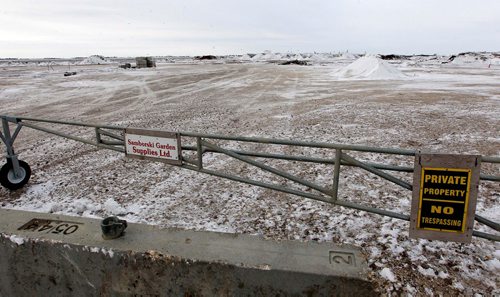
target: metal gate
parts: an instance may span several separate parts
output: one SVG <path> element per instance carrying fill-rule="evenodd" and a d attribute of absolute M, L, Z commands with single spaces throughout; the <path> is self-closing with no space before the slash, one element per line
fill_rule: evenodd
<path fill-rule="evenodd" d="M 311 142 L 266 138 L 230 136 L 183 132 L 179 132 L 180 136 L 193 144 L 182 146 L 182 162 L 179 167 L 269 189 L 359 210 L 408 221 L 410 220 L 410 215 L 388 210 L 369 206 L 339 199 L 338 194 L 340 173 L 343 166 L 354 166 L 362 169 L 407 190 L 412 191 L 413 187 L 410 183 L 388 172 L 413 172 L 413 167 L 367 162 L 360 160 L 352 155 L 353 152 L 363 152 L 404 156 L 410 158 L 414 157 L 417 151 L 405 149 L 372 147 L 359 145 L 352 145 L 318 142 Z M 7 163 L 2 169 L 13 189 L 22 187 L 27 181 L 31 172 L 29 166 L 24 162 L 19 160 L 13 149 L 13 144 L 23 126 L 102 148 L 121 152 L 125 152 L 124 132 L 127 127 L 33 118 L 1 115 L 3 133 L 0 132 L 0 137 L 6 146 L 7 156 Z M 240 161 L 303 186 L 313 191 L 300 190 L 274 183 L 270 183 L 247 178 L 232 174 L 205 168 L 203 156 L 208 153 L 221 154 Z M 333 174 L 330 185 L 321 185 L 306 180 L 291 172 L 287 172 L 255 159 L 274 159 L 308 163 L 324 164 L 333 167 Z M 266 145 L 275 145 L 291 147 L 303 147 L 332 150 L 332 158 L 323 158 L 271 153 L 248 150 L 238 150 L 222 147 L 217 141 L 244 143 L 256 143 Z M 40 123 L 75 126 L 92 129 L 95 136 L 90 139 L 75 136 L 46 127 L 40 125 Z M 500 224 L 487 219 L 479 214 L 475 214 L 475 220 L 495 230 L 500 232 Z M 500 236 L 475 230 L 472 235 L 495 241 L 500 241 Z M 481 174 L 480 178 L 481 182 L 500 182 L 500 176 Z M 481 162 L 496 165 L 500 163 L 500 157 L 482 156 Z M 12 134 L 10 124 L 15 124 L 16 127 Z"/>

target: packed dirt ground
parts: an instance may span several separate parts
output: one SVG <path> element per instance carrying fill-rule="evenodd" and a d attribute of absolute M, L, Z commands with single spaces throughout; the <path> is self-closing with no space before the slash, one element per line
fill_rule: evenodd
<path fill-rule="evenodd" d="M 74 66 L 75 76 L 63 77 L 67 67 L 56 66 L 50 71 L 45 67 L 0 67 L 0 114 L 117 125 L 141 128 L 229 135 L 253 136 L 310 141 L 404 148 L 445 153 L 479 154 L 489 156 L 500 156 L 500 69 L 443 66 L 415 67 L 398 66 L 409 77 L 401 80 L 336 80 L 330 73 L 341 65 L 311 66 L 281 65 L 262 63 L 239 64 L 199 63 L 195 64 L 160 64 L 154 69 L 119 69 L 116 65 L 96 66 Z M 267 238 L 324 241 L 360 246 L 368 259 L 371 278 L 381 293 L 421 295 L 500 295 L 500 244 L 475 237 L 470 244 L 409 239 L 407 222 L 234 182 L 158 163 L 127 159 L 123 154 L 93 147 L 23 127 L 15 145 L 16 153 L 32 167 L 33 176 L 25 188 L 12 192 L 0 188 L 1 207 L 96 217 L 118 215 L 132 221 L 172 227 L 257 234 Z M 411 192 L 357 168 L 342 167 L 339 198 L 408 214 L 410 210 Z M 293 184 L 232 159 L 207 154 L 205 160 L 210 168 L 289 186 Z M 268 163 L 327 187 L 332 185 L 333 166 L 277 161 Z M 477 212 L 496 222 L 500 221 L 500 187 L 498 182 L 481 182 Z M 334 158 L 333 150 L 218 142 L 229 147 L 277 153 Z M 352 152 L 359 159 L 397 165 L 414 166 L 412 157 Z M 95 135 L 92 129 L 40 124 L 90 139 Z M 482 174 L 500 175 L 500 166 L 483 163 Z M 476 222 L 475 229 L 496 234 L 493 230 Z M 400 173 L 399 176 L 411 182 L 411 174 Z"/>

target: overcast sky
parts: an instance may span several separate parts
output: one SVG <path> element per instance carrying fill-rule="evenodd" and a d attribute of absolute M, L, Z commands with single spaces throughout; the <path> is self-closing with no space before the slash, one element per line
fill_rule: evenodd
<path fill-rule="evenodd" d="M 269 50 L 277 52 L 330 52 L 347 51 L 361 53 L 438 53 L 445 54 L 466 51 L 500 51 L 500 0 L 334 0 L 324 1 L 199 0 L 117 1 L 95 0 L 0 0 L 0 57 L 69 57 L 99 54 L 111 56 L 228 54 L 254 53 Z"/>

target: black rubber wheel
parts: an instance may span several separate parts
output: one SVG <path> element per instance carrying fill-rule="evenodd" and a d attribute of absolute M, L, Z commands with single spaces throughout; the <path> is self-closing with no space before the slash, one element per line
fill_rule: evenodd
<path fill-rule="evenodd" d="M 22 188 L 29 180 L 31 175 L 31 171 L 30 166 L 25 162 L 19 159 L 20 172 L 20 176 L 15 178 L 13 167 L 11 162 L 6 163 L 0 170 L 0 184 L 4 187 L 10 190 L 16 190 Z"/>

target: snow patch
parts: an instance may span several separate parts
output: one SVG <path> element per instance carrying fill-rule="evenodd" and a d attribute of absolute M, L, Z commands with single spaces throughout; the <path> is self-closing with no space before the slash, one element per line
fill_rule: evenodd
<path fill-rule="evenodd" d="M 27 195 L 37 197 L 37 198 L 46 197 L 48 193 L 50 193 L 55 187 L 55 186 L 51 181 L 47 181 L 47 182 L 39 184 L 32 185 L 28 188 L 26 193 Z"/>
<path fill-rule="evenodd" d="M 418 267 L 418 271 L 423 275 L 431 277 L 435 277 L 436 275 L 435 271 L 431 268 L 424 269 L 423 267 L 419 265 Z"/>
<path fill-rule="evenodd" d="M 9 238 L 10 240 L 11 241 L 17 244 L 17 245 L 21 245 L 25 242 L 25 238 L 15 235 L 11 235 Z"/>
<path fill-rule="evenodd" d="M 102 248 L 101 251 L 104 255 L 109 256 L 111 258 L 113 258 L 114 254 L 114 251 L 112 249 L 108 249 Z"/>
<path fill-rule="evenodd" d="M 496 258 L 491 260 L 486 261 L 486 263 L 490 268 L 491 270 L 495 270 L 499 272 L 500 272 L 500 261 Z"/>
<path fill-rule="evenodd" d="M 75 213 L 80 214 L 87 214 L 94 213 L 97 211 L 101 210 L 101 206 L 98 204 L 87 198 L 82 198 L 74 200 L 68 207 L 68 212 L 74 211 Z"/>
<path fill-rule="evenodd" d="M 456 290 L 463 291 L 464 289 L 464 287 L 461 282 L 456 282 L 454 283 L 453 284 L 453 288 L 458 289 Z"/>
<path fill-rule="evenodd" d="M 443 271 L 440 271 L 438 275 L 439 278 L 445 279 L 449 277 L 449 274 Z"/>
<path fill-rule="evenodd" d="M 108 198 L 104 203 L 104 210 L 108 213 L 114 215 L 120 215 L 128 213 L 126 212 L 128 211 L 112 198 Z"/>
<path fill-rule="evenodd" d="M 392 269 L 385 267 L 387 268 L 383 268 L 380 272 L 380 275 L 384 278 L 390 281 L 390 282 L 394 282 L 396 281 L 396 277 L 395 276 L 391 270 Z"/>

